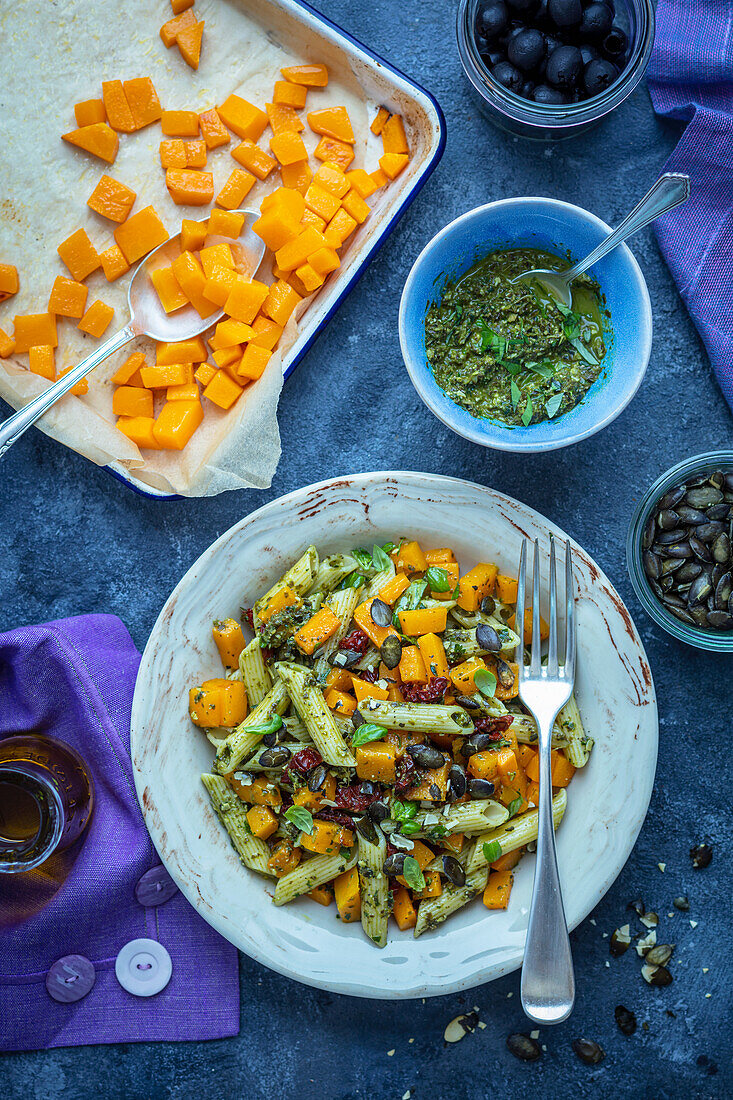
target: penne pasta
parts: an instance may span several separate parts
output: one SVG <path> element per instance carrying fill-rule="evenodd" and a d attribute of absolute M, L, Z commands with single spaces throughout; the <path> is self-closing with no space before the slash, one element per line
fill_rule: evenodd
<path fill-rule="evenodd" d="M 245 648 L 239 656 L 239 669 L 240 677 L 245 686 L 250 707 L 256 705 L 263 700 L 272 687 L 272 677 L 265 664 L 261 648 L 256 637 Z"/>
<path fill-rule="evenodd" d="M 324 760 L 331 765 L 343 767 L 355 767 L 356 762 L 334 720 L 333 714 L 326 705 L 321 688 L 311 681 L 312 677 L 310 670 L 296 665 L 277 663 L 276 668 L 300 717 Z"/>
<path fill-rule="evenodd" d="M 483 834 L 478 836 L 467 862 L 468 870 L 474 870 L 488 865 L 483 845 L 498 843 L 500 850 L 491 862 L 536 840 L 538 835 L 538 809 L 532 809 Z M 567 795 L 565 789 L 559 789 L 552 801 L 553 822 L 555 830 L 564 816 L 567 803 Z"/>
<path fill-rule="evenodd" d="M 313 584 L 319 563 L 319 557 L 316 547 L 311 545 L 291 568 L 286 571 L 283 575 L 263 596 L 255 602 L 253 610 L 253 619 L 256 630 L 260 625 L 262 614 L 286 589 L 291 589 L 300 597 L 306 594 Z"/>
<path fill-rule="evenodd" d="M 388 922 L 390 912 L 388 876 L 382 871 L 387 851 L 385 837 L 379 832 L 376 845 L 367 839 L 357 830 L 358 858 L 358 867 L 361 901 L 361 921 L 365 934 L 379 947 L 386 947 Z"/>
<path fill-rule="evenodd" d="M 439 897 L 423 899 L 419 904 L 414 934 L 416 938 L 425 932 L 434 929 L 451 915 L 467 904 L 486 888 L 488 878 L 488 867 L 467 873 L 465 884 L 459 887 L 446 883 Z"/>
<path fill-rule="evenodd" d="M 277 680 L 266 696 L 238 727 L 223 741 L 218 749 L 214 763 L 215 770 L 220 774 L 226 774 L 235 770 L 241 762 L 260 742 L 263 733 L 253 731 L 253 727 L 261 727 L 275 716 L 284 714 L 290 701 L 286 686 Z"/>
<path fill-rule="evenodd" d="M 318 886 L 330 881 L 338 875 L 351 868 L 357 863 L 356 848 L 350 856 L 334 855 L 318 855 L 300 864 L 297 868 L 278 879 L 274 897 L 274 904 L 280 906 L 303 894 L 308 893 Z"/>
<path fill-rule="evenodd" d="M 311 590 L 322 592 L 327 595 L 332 592 L 341 582 L 347 576 L 357 568 L 357 563 L 355 559 L 348 555 L 335 554 L 321 560 L 316 571 Z"/>
<path fill-rule="evenodd" d="M 205 773 L 200 777 L 208 792 L 213 808 L 229 835 L 232 844 L 243 863 L 251 869 L 272 878 L 273 873 L 268 866 L 270 851 L 264 841 L 252 835 L 248 825 L 245 807 L 222 776 Z"/>
<path fill-rule="evenodd" d="M 508 817 L 508 810 L 500 803 L 491 799 L 480 799 L 449 806 L 440 816 L 429 810 L 417 813 L 414 820 L 420 827 L 415 835 L 438 839 L 446 834 L 459 833 L 466 835 L 473 835 L 502 824 Z M 438 822 L 434 823 L 432 819 L 438 815 Z"/>
<path fill-rule="evenodd" d="M 583 767 L 587 763 L 594 741 L 586 735 L 574 693 L 568 702 L 559 713 L 557 722 L 567 739 L 565 747 L 565 752 L 571 764 L 577 768 Z"/>
<path fill-rule="evenodd" d="M 436 704 L 406 703 L 395 703 L 374 699 L 367 699 L 359 709 L 365 720 L 388 729 L 410 730 L 436 733 L 468 735 L 472 728 L 472 723 L 465 710 L 458 706 L 448 706 Z"/>

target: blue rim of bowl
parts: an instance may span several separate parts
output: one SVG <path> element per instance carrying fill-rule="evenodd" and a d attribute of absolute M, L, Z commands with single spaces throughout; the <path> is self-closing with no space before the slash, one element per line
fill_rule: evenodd
<path fill-rule="evenodd" d="M 447 127 L 444 114 L 436 98 L 420 84 L 357 39 L 338 24 L 329 19 L 303 0 L 292 0 L 296 5 L 309 13 L 316 21 L 329 27 L 384 69 L 398 77 L 426 98 L 435 111 L 438 125 L 439 139 L 432 156 L 425 164 L 413 187 L 397 207 L 381 233 L 376 236 L 360 264 L 348 280 L 324 317 L 283 373 L 283 385 L 299 364 L 328 324 L 346 297 L 354 288 L 381 248 L 391 235 L 400 219 L 410 206 L 434 171 L 443 155 L 447 137 Z M 105 465 L 107 472 L 137 493 L 149 499 L 164 501 L 184 499 L 180 494 L 166 494 L 150 491 L 131 481 L 115 469 Z"/>
<path fill-rule="evenodd" d="M 733 632 L 719 633 L 702 630 L 684 623 L 666 611 L 648 585 L 641 561 L 641 540 L 644 526 L 658 499 L 664 492 L 699 472 L 720 468 L 727 472 L 733 472 L 733 450 L 721 450 L 702 453 L 680 462 L 671 467 L 652 484 L 636 506 L 629 525 L 626 543 L 627 568 L 634 591 L 643 608 L 653 621 L 678 640 L 698 649 L 712 652 L 733 653 Z"/>
<path fill-rule="evenodd" d="M 517 442 L 511 438 L 520 429 L 512 429 L 498 421 L 485 418 L 474 418 L 477 424 L 487 424 L 492 431 L 506 431 L 507 441 L 498 438 L 486 439 L 481 431 L 457 425 L 450 420 L 425 392 L 417 376 L 418 368 L 409 354 L 406 345 L 405 302 L 419 266 L 425 256 L 459 224 L 478 213 L 503 207 L 520 206 L 540 203 L 549 204 L 556 209 L 571 211 L 600 228 L 607 236 L 613 229 L 594 214 L 576 205 L 544 196 L 525 196 L 497 200 L 466 212 L 446 225 L 423 248 L 412 265 L 402 292 L 399 313 L 399 337 L 403 360 L 413 385 L 421 400 L 442 423 L 457 434 L 487 448 L 516 453 L 535 453 L 564 448 L 589 438 L 614 421 L 624 410 L 636 394 L 645 376 L 651 354 L 653 323 L 651 304 L 646 281 L 636 258 L 625 243 L 618 246 L 618 250 L 624 250 L 638 278 L 648 334 L 643 367 L 639 372 L 633 387 L 622 403 L 600 419 L 593 427 L 582 430 L 556 441 L 530 442 Z M 460 411 L 461 406 L 451 403 Z"/>

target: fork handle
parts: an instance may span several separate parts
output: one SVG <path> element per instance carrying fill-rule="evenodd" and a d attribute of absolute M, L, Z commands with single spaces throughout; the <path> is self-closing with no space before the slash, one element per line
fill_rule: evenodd
<path fill-rule="evenodd" d="M 572 1010 L 575 996 L 575 984 L 571 951 L 559 880 L 552 812 L 551 759 L 551 734 L 556 714 L 544 728 L 538 721 L 539 743 L 539 785 L 538 836 L 534 882 L 521 979 L 521 996 L 523 1008 L 528 1017 L 540 1025 L 559 1023 L 566 1019 Z"/>

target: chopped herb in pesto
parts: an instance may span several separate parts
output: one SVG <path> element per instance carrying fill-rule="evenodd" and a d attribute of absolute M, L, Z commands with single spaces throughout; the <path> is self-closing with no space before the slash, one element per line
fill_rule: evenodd
<path fill-rule="evenodd" d="M 513 278 L 531 268 L 562 270 L 567 264 L 555 255 L 530 248 L 494 252 L 468 270 L 455 284 L 447 284 L 440 301 L 430 305 L 425 320 L 426 354 L 438 385 L 456 402 L 475 416 L 494 418 L 509 426 L 528 425 L 563 415 L 580 401 L 601 372 L 605 349 L 600 287 L 587 276 L 581 276 L 573 283 L 573 309 L 557 303 L 540 284 L 512 283 Z"/>

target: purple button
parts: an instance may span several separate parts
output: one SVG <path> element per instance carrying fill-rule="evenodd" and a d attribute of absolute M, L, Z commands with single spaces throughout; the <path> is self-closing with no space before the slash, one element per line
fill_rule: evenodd
<path fill-rule="evenodd" d="M 63 957 L 56 961 L 50 968 L 46 976 L 46 987 L 49 994 L 55 1001 L 62 1003 L 71 1003 L 81 1000 L 91 990 L 95 983 L 95 968 L 89 959 L 81 955 L 75 954 Z"/>
<path fill-rule="evenodd" d="M 139 903 L 146 907 L 156 907 L 166 902 L 178 892 L 178 888 L 168 872 L 163 865 L 157 865 L 143 874 L 135 886 L 135 895 Z"/>

